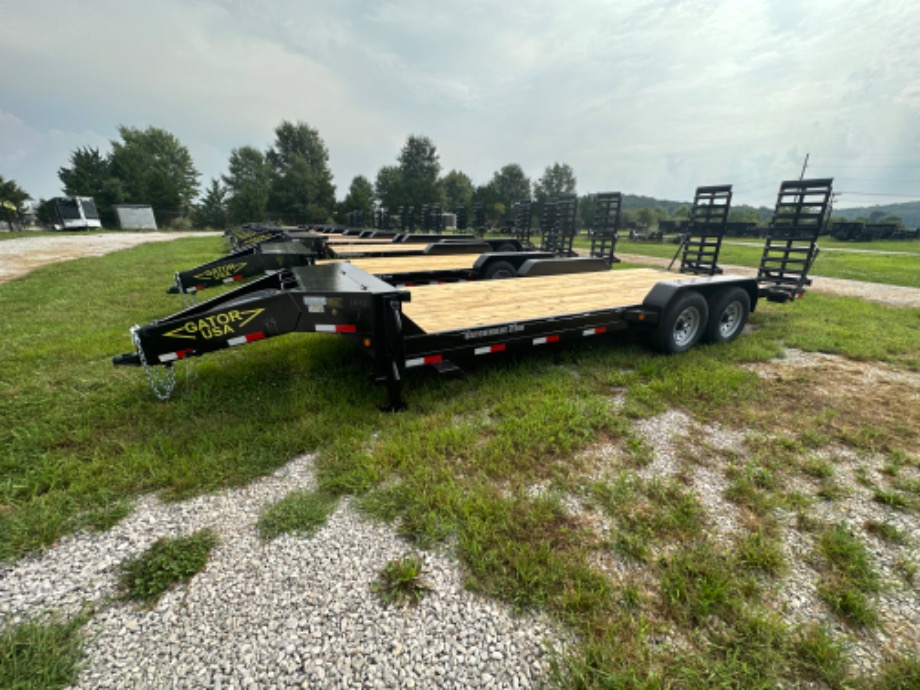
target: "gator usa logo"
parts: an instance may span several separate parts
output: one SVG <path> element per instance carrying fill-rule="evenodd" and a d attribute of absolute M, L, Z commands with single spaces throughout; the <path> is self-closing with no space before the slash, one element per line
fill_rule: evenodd
<path fill-rule="evenodd" d="M 235 334 L 238 329 L 242 328 L 264 311 L 264 307 L 255 309 L 234 309 L 224 312 L 194 319 L 187 321 L 177 328 L 164 334 L 166 337 L 197 340 L 201 339 L 208 340 L 218 337 L 222 337 Z"/>
<path fill-rule="evenodd" d="M 239 270 L 245 267 L 245 263 L 231 263 L 210 268 L 205 270 L 200 273 L 194 275 L 193 277 L 200 280 L 215 280 L 219 281 L 233 276 L 237 274 Z"/>

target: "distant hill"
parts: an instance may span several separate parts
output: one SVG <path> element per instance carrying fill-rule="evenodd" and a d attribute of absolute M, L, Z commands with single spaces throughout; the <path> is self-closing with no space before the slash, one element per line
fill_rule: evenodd
<path fill-rule="evenodd" d="M 641 195 L 623 194 L 622 210 L 638 210 L 644 208 L 663 208 L 669 215 L 673 215 L 674 211 L 682 206 L 690 206 L 692 202 L 692 197 L 685 201 L 675 201 L 659 199 Z M 773 212 L 772 208 L 762 207 L 756 207 L 740 204 L 731 206 L 733 212 L 744 212 L 745 218 L 750 217 L 762 222 L 769 220 Z"/>
<path fill-rule="evenodd" d="M 909 228 L 920 227 L 920 200 L 910 202 L 843 209 L 834 209 L 834 216 L 840 216 L 850 219 L 863 218 L 873 220 L 872 215 L 882 216 L 891 213 L 900 216 L 905 226 Z"/>

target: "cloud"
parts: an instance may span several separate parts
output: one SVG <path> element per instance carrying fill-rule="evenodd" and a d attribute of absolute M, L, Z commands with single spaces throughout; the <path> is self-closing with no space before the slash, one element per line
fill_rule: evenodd
<path fill-rule="evenodd" d="M 772 205 L 780 180 L 797 176 L 807 152 L 817 165 L 856 161 L 920 161 L 920 94 L 914 86 L 920 47 L 913 34 L 920 15 L 912 0 L 792 3 L 781 0 L 672 0 L 655 2 L 591 0 L 513 4 L 474 0 L 459 4 L 442 0 L 350 0 L 306 5 L 298 0 L 164 0 L 156 5 L 93 0 L 74 5 L 57 0 L 7 8 L 0 61 L 20 67 L 0 74 L 0 160 L 4 173 L 30 190 L 58 186 L 54 175 L 70 154 L 52 142 L 75 148 L 117 136 L 117 124 L 167 128 L 189 147 L 205 181 L 223 172 L 231 149 L 243 145 L 268 147 L 281 120 L 303 120 L 318 129 L 327 146 L 340 197 L 357 173 L 373 179 L 381 166 L 393 163 L 408 134 L 427 134 L 438 147 L 444 169 L 461 169 L 481 184 L 505 163 L 518 162 L 533 179 L 555 161 L 570 163 L 578 176 L 580 192 L 614 190 L 688 199 L 698 184 L 730 182 L 752 195 L 737 200 Z M 878 184 L 895 179 L 889 169 Z"/>

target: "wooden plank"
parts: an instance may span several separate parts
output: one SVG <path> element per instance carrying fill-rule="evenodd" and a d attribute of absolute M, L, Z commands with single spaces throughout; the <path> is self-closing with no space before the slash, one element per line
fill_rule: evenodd
<path fill-rule="evenodd" d="M 351 243 L 347 244 L 333 244 L 329 246 L 336 255 L 340 256 L 350 254 L 357 254 L 371 252 L 382 254 L 418 253 L 422 250 L 424 250 L 427 245 L 423 243 L 406 243 L 360 244 Z"/>
<path fill-rule="evenodd" d="M 471 269 L 480 255 L 476 254 L 465 254 L 461 255 L 437 255 L 377 257 L 342 259 L 320 261 L 316 263 L 348 262 L 373 275 L 384 275 L 414 271 L 453 270 Z"/>
<path fill-rule="evenodd" d="M 411 301 L 403 304 L 403 313 L 428 333 L 474 328 L 575 314 L 599 310 L 640 305 L 654 285 L 660 281 L 688 278 L 654 269 L 625 269 L 601 272 L 488 281 L 482 281 L 415 287 L 411 289 Z"/>

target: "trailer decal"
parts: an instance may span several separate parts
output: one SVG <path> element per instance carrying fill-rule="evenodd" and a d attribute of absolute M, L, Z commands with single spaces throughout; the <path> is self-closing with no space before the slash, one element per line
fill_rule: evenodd
<path fill-rule="evenodd" d="M 583 336 L 587 337 L 593 335 L 602 334 L 606 332 L 606 327 L 602 326 L 600 327 L 591 328 L 583 330 Z"/>
<path fill-rule="evenodd" d="M 545 344 L 558 342 L 560 339 L 560 335 L 555 334 L 547 336 L 540 337 L 533 339 L 533 345 L 541 345 Z"/>
<path fill-rule="evenodd" d="M 336 333 L 356 333 L 356 326 L 352 324 L 316 324 L 315 328 L 317 332 Z"/>
<path fill-rule="evenodd" d="M 409 359 L 405 360 L 405 367 L 412 367 L 430 364 L 442 363 L 442 355 L 438 354 L 439 355 L 432 355 L 424 357 Z"/>
<path fill-rule="evenodd" d="M 325 297 L 309 296 L 304 298 L 304 304 L 310 313 L 321 313 L 325 311 L 327 303 L 327 298 Z"/>
<path fill-rule="evenodd" d="M 246 326 L 250 321 L 263 312 L 264 308 L 241 310 L 236 309 L 188 321 L 178 328 L 164 334 L 165 337 L 189 339 L 201 339 L 210 340 L 216 337 L 234 334 L 238 328 Z"/>
<path fill-rule="evenodd" d="M 503 343 L 499 344 L 493 345 L 476 348 L 474 350 L 474 355 L 480 355 L 492 353 L 497 352 L 501 352 L 506 350 L 507 345 Z"/>
<path fill-rule="evenodd" d="M 235 274 L 246 266 L 244 263 L 232 263 L 230 264 L 213 267 L 194 275 L 193 278 L 204 280 L 221 280 L 226 283 L 241 279 L 241 276 Z"/>
<path fill-rule="evenodd" d="M 467 330 L 462 334 L 465 340 L 506 335 L 524 331 L 524 327 L 517 323 L 513 323 L 504 326 L 477 330 Z"/>

